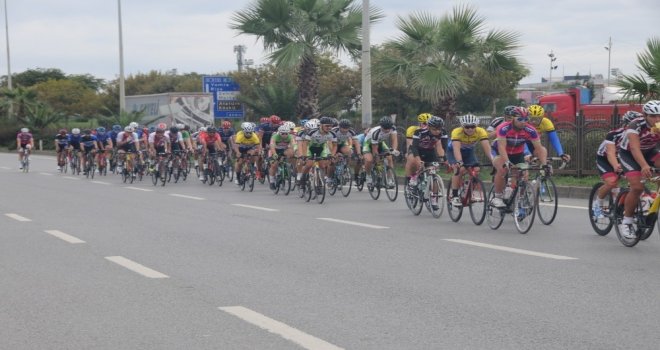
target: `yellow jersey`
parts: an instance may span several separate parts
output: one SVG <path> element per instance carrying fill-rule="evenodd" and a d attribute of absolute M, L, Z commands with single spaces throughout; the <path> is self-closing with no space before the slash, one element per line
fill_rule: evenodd
<path fill-rule="evenodd" d="M 484 140 L 488 140 L 488 134 L 485 129 L 481 127 L 477 127 L 472 135 L 467 135 L 462 127 L 458 127 L 453 129 L 451 135 L 451 141 L 457 141 L 461 142 L 461 149 L 473 149 L 477 142 Z M 450 142 L 449 148 L 454 148 Z"/>
<path fill-rule="evenodd" d="M 536 129 L 539 133 L 547 133 L 555 130 L 555 127 L 553 123 L 549 118 L 545 117 L 543 117 L 538 125 L 534 124 L 536 123 L 531 123 Z"/>
<path fill-rule="evenodd" d="M 254 146 L 262 144 L 259 138 L 256 133 L 257 132 L 253 132 L 250 138 L 247 138 L 242 130 L 236 134 L 235 138 L 234 143 L 240 146 Z"/>
<path fill-rule="evenodd" d="M 406 133 L 406 138 L 408 139 L 412 139 L 415 132 L 415 131 L 419 129 L 419 127 L 418 125 L 414 125 L 407 128 Z"/>

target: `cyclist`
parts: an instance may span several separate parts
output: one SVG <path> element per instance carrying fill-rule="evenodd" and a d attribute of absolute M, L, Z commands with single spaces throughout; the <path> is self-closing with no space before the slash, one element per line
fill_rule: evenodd
<path fill-rule="evenodd" d="M 535 128 L 539 134 L 547 133 L 550 142 L 557 155 L 558 154 L 565 162 L 570 162 L 570 155 L 564 153 L 559 137 L 551 120 L 545 116 L 545 111 L 543 107 L 537 104 L 533 104 L 528 107 L 528 111 L 530 116 L 530 122 Z M 529 141 L 526 145 L 530 153 L 533 153 L 534 147 Z"/>
<path fill-rule="evenodd" d="M 234 128 L 232 126 L 231 122 L 227 120 L 222 122 L 221 127 L 218 132 L 221 137 L 223 143 L 224 143 L 227 150 L 232 150 L 233 148 L 232 143 L 234 138 L 235 132 Z M 231 162 L 232 157 L 231 156 L 232 152 L 227 152 L 226 157 L 227 155 L 227 162 Z"/>
<path fill-rule="evenodd" d="M 28 128 L 24 127 L 25 128 L 21 128 L 20 132 L 17 134 L 16 139 L 17 144 L 19 165 L 19 169 L 23 170 L 23 150 L 27 148 L 28 156 L 31 154 L 31 149 L 35 148 L 34 147 L 34 139 L 32 134 L 30 133 Z"/>
<path fill-rule="evenodd" d="M 209 126 L 206 130 L 206 132 L 202 134 L 198 137 L 198 142 L 202 147 L 202 155 L 199 159 L 199 168 L 204 170 L 203 164 L 206 160 L 206 157 L 211 154 L 215 155 L 219 151 L 225 151 L 225 146 L 222 141 L 221 137 L 214 126 Z M 205 181 L 205 173 L 201 171 L 200 177 L 200 181 Z"/>
<path fill-rule="evenodd" d="M 395 157 L 399 155 L 397 133 L 391 118 L 389 116 L 385 116 L 380 119 L 378 126 L 370 129 L 365 135 L 365 139 L 362 151 L 364 156 L 366 176 L 366 183 L 371 186 L 372 182 L 371 171 L 374 164 L 374 157 L 381 153 L 388 152 L 390 149 L 385 141 L 389 139 L 392 145 L 392 153 Z M 387 155 L 390 164 L 393 164 L 391 155 Z"/>
<path fill-rule="evenodd" d="M 343 119 L 338 122 L 338 126 L 332 129 L 336 136 L 338 144 L 336 149 L 343 154 L 349 162 L 352 154 L 355 153 L 358 158 L 362 158 L 361 146 L 356 138 L 356 134 L 352 127 L 351 121 L 347 119 Z M 354 170 L 356 175 L 359 171 L 359 162 L 355 162 Z"/>
<path fill-rule="evenodd" d="M 291 133 L 292 131 L 287 125 L 283 125 L 278 128 L 278 132 L 272 136 L 269 151 L 269 157 L 273 160 L 269 169 L 269 181 L 271 190 L 276 189 L 275 176 L 279 161 L 288 161 L 293 155 L 293 146 L 295 143 L 295 139 Z M 282 159 L 284 157 L 287 159 Z"/>
<path fill-rule="evenodd" d="M 236 166 L 236 176 L 234 180 L 236 185 L 241 185 L 239 177 L 244 159 L 242 155 L 250 155 L 248 162 L 255 161 L 255 156 L 258 156 L 261 152 L 261 141 L 255 131 L 255 124 L 250 122 L 245 122 L 241 124 L 241 130 L 235 136 L 233 145 L 235 154 L 237 155 Z"/>
<path fill-rule="evenodd" d="M 261 146 L 262 152 L 267 151 L 270 144 L 270 140 L 273 134 L 277 129 L 278 126 L 274 123 L 281 120 L 278 116 L 274 115 L 270 117 L 261 117 L 259 126 L 256 129 L 257 135 L 261 141 Z M 261 179 L 264 174 L 261 173 L 262 166 L 263 160 L 263 155 L 259 153 L 259 157 L 257 159 L 256 178 Z M 275 122 L 271 119 L 275 116 Z"/>
<path fill-rule="evenodd" d="M 641 179 L 643 177 L 648 178 L 652 177 L 651 166 L 660 167 L 660 134 L 658 130 L 660 126 L 660 100 L 651 100 L 644 105 L 642 110 L 643 116 L 630 122 L 623 134 L 618 151 L 619 158 L 626 177 L 630 186 L 630 193 L 626 197 L 624 205 L 624 215 L 623 220 L 619 227 L 622 234 L 627 238 L 634 238 L 636 234 L 633 225 L 633 215 L 644 189 Z"/>
<path fill-rule="evenodd" d="M 429 113 L 422 113 L 417 116 L 418 125 L 412 125 L 406 129 L 406 150 L 409 150 L 413 140 L 413 136 L 416 130 L 426 128 L 428 120 L 433 116 Z M 407 157 L 409 157 L 411 153 L 407 152 Z"/>
<path fill-rule="evenodd" d="M 419 128 L 413 133 L 412 142 L 409 148 L 409 157 L 407 157 L 405 168 L 406 170 L 406 180 L 409 186 L 413 187 L 417 185 L 417 174 L 419 169 L 423 169 L 425 163 L 439 162 L 441 158 L 445 158 L 445 152 L 442 145 L 442 132 L 444 125 L 442 118 L 435 116 L 431 116 L 426 122 L 427 128 Z M 438 209 L 437 197 L 434 197 L 431 204 L 434 210 Z"/>
<path fill-rule="evenodd" d="M 105 127 L 98 127 L 96 130 L 97 134 L 96 135 L 98 146 L 100 153 L 99 157 L 105 156 L 108 161 L 112 150 L 114 146 L 110 133 L 107 132 Z M 102 166 L 106 164 L 101 165 L 101 163 L 98 164 Z"/>
<path fill-rule="evenodd" d="M 148 145 L 149 155 L 152 159 L 151 166 L 152 167 L 151 171 L 154 171 L 157 166 L 158 168 L 158 156 L 166 154 L 171 153 L 171 145 L 170 138 L 165 134 L 166 124 L 164 123 L 159 123 L 156 128 L 156 130 L 148 135 Z M 160 176 L 164 176 L 161 173 Z"/>
<path fill-rule="evenodd" d="M 80 152 L 81 138 L 82 137 L 81 132 L 79 128 L 73 128 L 70 136 L 69 141 L 70 152 L 74 152 L 78 155 L 78 159 L 80 159 L 79 154 L 80 156 Z M 79 163 L 75 165 L 80 168 L 80 163 Z"/>
<path fill-rule="evenodd" d="M 503 191 L 505 186 L 505 182 L 504 178 L 509 167 L 513 164 L 525 163 L 524 150 L 526 141 L 531 141 L 534 146 L 534 153 L 546 171 L 550 171 L 547 165 L 547 149 L 541 144 L 539 135 L 533 126 L 528 125 L 529 117 L 527 110 L 522 107 L 515 107 L 510 113 L 514 118 L 510 121 L 504 122 L 497 127 L 496 131 L 497 137 L 495 150 L 496 156 L 493 161 L 493 165 L 496 170 L 494 179 L 495 195 L 490 204 L 495 207 L 504 207 L 506 206 L 503 200 Z"/>
<path fill-rule="evenodd" d="M 96 136 L 92 134 L 91 129 L 85 129 L 81 138 L 80 143 L 80 151 L 83 152 L 82 158 L 82 162 L 83 174 L 87 175 L 89 170 L 88 169 L 89 164 L 87 164 L 87 155 L 91 152 L 93 156 L 98 149 L 97 140 Z"/>
<path fill-rule="evenodd" d="M 311 130 L 319 128 L 320 124 L 319 125 L 318 119 L 302 119 L 301 122 L 304 121 L 301 128 L 296 132 L 295 137 L 295 153 L 297 158 L 296 171 L 297 175 L 296 177 L 296 181 L 300 182 L 303 168 L 305 164 L 304 158 L 307 154 L 307 143 L 305 140 L 307 133 Z"/>
<path fill-rule="evenodd" d="M 628 111 L 622 117 L 622 123 L 621 127 L 609 131 L 605 138 L 600 145 L 596 153 L 596 165 L 604 185 L 599 188 L 596 199 L 593 204 L 593 214 L 598 218 L 603 218 L 604 216 L 602 209 L 603 202 L 606 195 L 617 186 L 618 174 L 622 172 L 622 168 L 617 156 L 617 149 L 627 125 L 633 120 L 643 116 L 641 113 L 634 111 Z"/>
<path fill-rule="evenodd" d="M 332 131 L 332 118 L 325 116 L 323 116 L 319 119 L 320 127 L 308 131 L 304 138 L 304 143 L 306 146 L 308 158 L 326 158 L 329 156 L 334 156 L 337 149 L 337 137 Z M 301 181 L 303 187 L 305 183 L 310 170 L 314 163 L 313 159 L 307 159 L 301 173 L 299 173 L 297 179 Z M 319 160 L 319 166 L 326 171 L 326 177 L 331 175 L 327 172 L 328 160 Z"/>
<path fill-rule="evenodd" d="M 55 137 L 54 142 L 57 155 L 58 170 L 62 171 L 62 168 L 67 160 L 67 153 L 69 145 L 69 136 L 66 129 L 60 129 L 58 133 Z"/>
<path fill-rule="evenodd" d="M 120 159 L 123 162 L 126 158 L 126 153 L 136 153 L 140 150 L 139 141 L 137 134 L 133 128 L 129 125 L 124 128 L 124 131 L 120 132 L 117 136 L 116 142 Z M 126 168 L 131 174 L 133 170 L 133 163 L 131 163 L 126 165 Z"/>
<path fill-rule="evenodd" d="M 488 134 L 490 140 L 494 140 L 496 137 L 496 130 L 498 126 L 502 123 L 507 121 L 511 121 L 513 117 L 513 112 L 518 107 L 511 105 L 504 107 L 503 116 L 496 117 L 492 119 L 489 125 L 486 130 Z"/>
<path fill-rule="evenodd" d="M 462 165 L 477 165 L 478 161 L 475 154 L 475 144 L 480 143 L 484 152 L 489 158 L 492 164 L 491 148 L 486 130 L 478 126 L 480 120 L 472 114 L 467 114 L 459 118 L 460 123 L 460 127 L 454 129 L 451 134 L 451 142 L 448 147 L 447 156 L 449 164 L 453 167 L 455 171 L 451 181 L 452 206 L 457 207 L 462 206 L 462 202 L 458 192 L 461 186 L 461 176 L 466 172 Z M 458 175 L 455 170 L 459 171 Z"/>

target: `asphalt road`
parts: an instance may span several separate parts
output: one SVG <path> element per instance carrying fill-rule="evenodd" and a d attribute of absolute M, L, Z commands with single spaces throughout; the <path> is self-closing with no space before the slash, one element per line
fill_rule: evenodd
<path fill-rule="evenodd" d="M 459 224 L 451 222 L 446 214 L 435 220 L 425 211 L 417 218 L 410 213 L 401 196 L 394 204 L 382 197 L 376 202 L 365 192 L 352 192 L 349 197 L 328 197 L 325 204 L 306 203 L 294 196 L 273 195 L 265 186 L 257 184 L 254 193 L 242 192 L 232 184 L 210 187 L 190 178 L 186 183 L 155 187 L 147 181 L 126 186 L 118 176 L 98 177 L 93 180 L 56 173 L 53 157 L 33 156 L 31 173 L 19 173 L 15 154 L 0 154 L 0 349 L 528 349 L 657 349 L 660 342 L 660 244 L 657 233 L 634 248 L 622 247 L 613 232 L 603 238 L 593 233 L 586 217 L 586 200 L 562 200 L 556 222 L 546 227 L 537 221 L 528 235 L 518 234 L 510 217 L 498 231 L 473 225 L 466 214 Z"/>

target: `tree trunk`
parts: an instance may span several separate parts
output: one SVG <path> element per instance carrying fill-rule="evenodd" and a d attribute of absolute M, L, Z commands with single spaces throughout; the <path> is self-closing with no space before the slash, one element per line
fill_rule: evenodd
<path fill-rule="evenodd" d="M 444 119 L 445 123 L 451 123 L 455 118 L 457 114 L 456 109 L 456 98 L 452 96 L 446 96 L 441 99 L 438 103 L 433 105 L 433 114 L 440 117 Z"/>
<path fill-rule="evenodd" d="M 299 86 L 300 86 L 298 94 L 299 94 L 298 101 L 296 108 L 296 113 L 299 118 L 315 118 L 319 116 L 318 103 L 318 91 L 319 87 L 318 72 L 318 67 L 313 57 L 303 59 L 298 71 Z"/>

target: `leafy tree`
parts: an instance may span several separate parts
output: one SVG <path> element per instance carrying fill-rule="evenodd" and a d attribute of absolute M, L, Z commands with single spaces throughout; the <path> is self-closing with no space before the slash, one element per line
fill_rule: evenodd
<path fill-rule="evenodd" d="M 27 114 L 19 119 L 20 123 L 28 127 L 34 133 L 36 137 L 45 136 L 42 132 L 50 126 L 56 123 L 64 118 L 64 114 L 61 112 L 53 110 L 52 108 L 42 103 L 38 103 L 27 107 Z"/>
<path fill-rule="evenodd" d="M 416 13 L 406 18 L 399 17 L 397 26 L 404 34 L 398 39 L 388 42 L 384 45 L 396 54 L 378 57 L 374 62 L 374 72 L 377 77 L 395 76 L 403 83 L 416 91 L 422 100 L 431 102 L 434 114 L 450 118 L 455 116 L 457 97 L 468 90 L 472 84 L 482 83 L 472 81 L 470 70 L 473 65 L 490 73 L 505 71 L 517 71 L 521 68 L 514 54 L 519 47 L 519 37 L 517 33 L 495 30 L 484 33 L 484 18 L 478 15 L 475 8 L 468 6 L 460 6 L 453 9 L 452 13 L 441 18 L 437 18 L 427 13 Z"/>
<path fill-rule="evenodd" d="M 0 90 L 0 104 L 4 110 L 10 112 L 8 115 L 8 121 L 19 120 L 26 117 L 28 112 L 29 107 L 31 107 L 37 104 L 37 93 L 32 89 L 24 87 L 19 85 L 10 90 L 6 88 Z"/>
<path fill-rule="evenodd" d="M 12 85 L 20 85 L 26 87 L 30 87 L 39 83 L 44 82 L 50 80 L 57 80 L 66 78 L 65 74 L 60 69 L 54 68 L 38 68 L 34 69 L 29 69 L 23 72 L 16 74 L 12 74 Z M 2 76 L 2 85 L 7 85 L 7 76 Z"/>
<path fill-rule="evenodd" d="M 319 72 L 319 109 L 324 114 L 329 114 L 338 115 L 343 111 L 352 110 L 356 109 L 359 104 L 361 93 L 361 74 L 359 70 L 340 65 L 338 60 L 327 54 L 320 56 L 318 60 Z"/>
<path fill-rule="evenodd" d="M 58 112 L 68 115 L 79 114 L 90 117 L 97 115 L 100 111 L 100 99 L 95 90 L 91 88 L 84 82 L 77 80 L 67 79 L 61 80 L 50 80 L 36 84 L 32 88 L 37 94 L 39 101 L 48 105 Z"/>
<path fill-rule="evenodd" d="M 297 97 L 297 90 L 295 84 L 285 76 L 278 76 L 274 82 L 268 82 L 264 84 L 257 84 L 252 91 L 253 93 L 249 95 L 241 93 L 238 99 L 254 112 L 253 118 L 255 121 L 257 116 L 268 116 L 274 114 L 279 116 L 284 119 L 293 119 L 295 116 L 295 104 Z"/>
<path fill-rule="evenodd" d="M 319 87 L 318 72 L 318 55 L 325 52 L 345 52 L 354 57 L 358 56 L 361 46 L 360 32 L 362 16 L 360 7 L 354 4 L 355 0 L 260 0 L 255 2 L 246 9 L 235 13 L 230 26 L 241 34 L 253 35 L 262 40 L 266 50 L 271 52 L 269 59 L 279 68 L 297 68 L 298 78 L 298 99 L 295 113 L 300 116 L 319 116 L 318 91 Z M 370 17 L 373 22 L 381 17 L 375 10 Z"/>
<path fill-rule="evenodd" d="M 628 75 L 624 75 L 616 84 L 622 88 L 625 98 L 642 102 L 653 99 L 660 99 L 660 37 L 654 37 L 647 40 L 647 48 L 645 52 L 637 55 L 638 62 L 637 67 L 645 74 Z"/>

